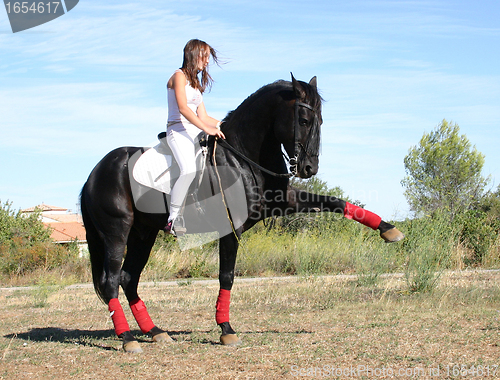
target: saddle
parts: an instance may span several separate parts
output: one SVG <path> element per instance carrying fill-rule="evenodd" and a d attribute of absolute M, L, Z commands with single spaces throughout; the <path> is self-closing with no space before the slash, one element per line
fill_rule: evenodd
<path fill-rule="evenodd" d="M 158 136 L 159 144 L 149 149 L 142 148 L 142 153 L 133 166 L 132 176 L 140 184 L 153 189 L 169 194 L 176 180 L 180 174 L 179 167 L 167 142 L 166 136 L 166 132 L 161 132 Z M 207 144 L 207 135 L 202 131 L 197 137 L 196 152 L 196 158 L 197 176 L 194 183 L 199 185 L 205 167 L 206 157 L 208 151 Z"/>
<path fill-rule="evenodd" d="M 198 135 L 196 147 L 196 176 L 188 192 L 182 211 L 185 226 L 188 234 L 197 234 L 218 232 L 218 236 L 211 235 L 202 242 L 207 242 L 229 234 L 243 225 L 248 216 L 246 196 L 241 173 L 231 167 L 207 165 L 208 145 L 207 135 L 203 132 Z M 142 212 L 152 214 L 167 214 L 171 190 L 180 174 L 180 169 L 166 140 L 166 132 L 158 134 L 159 144 L 151 148 L 142 148 L 130 157 L 128 166 L 132 193 L 135 207 Z"/>

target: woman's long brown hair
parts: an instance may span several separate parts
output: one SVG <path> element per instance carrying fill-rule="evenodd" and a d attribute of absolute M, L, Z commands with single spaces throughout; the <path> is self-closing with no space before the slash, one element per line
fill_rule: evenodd
<path fill-rule="evenodd" d="M 210 54 L 215 63 L 219 64 L 216 50 L 205 42 L 197 39 L 193 39 L 188 42 L 184 48 L 184 56 L 183 63 L 181 68 L 192 88 L 198 89 L 202 94 L 208 87 L 209 89 L 214 81 L 208 72 L 208 66 L 201 71 L 201 83 L 198 74 L 199 73 L 198 66 L 198 61 L 201 53 L 204 54 Z"/>

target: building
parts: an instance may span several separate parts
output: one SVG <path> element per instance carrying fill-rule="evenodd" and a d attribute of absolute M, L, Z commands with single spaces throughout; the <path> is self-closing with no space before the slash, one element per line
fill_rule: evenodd
<path fill-rule="evenodd" d="M 55 243 L 62 244 L 68 244 L 76 241 L 79 247 L 80 252 L 80 256 L 85 255 L 88 251 L 86 239 L 86 234 L 81 215 L 74 213 L 67 209 L 55 206 L 47 205 L 43 203 L 37 206 L 21 210 L 22 213 L 30 213 L 38 211 L 41 213 L 41 220 L 46 227 L 52 229 L 51 237 Z"/>

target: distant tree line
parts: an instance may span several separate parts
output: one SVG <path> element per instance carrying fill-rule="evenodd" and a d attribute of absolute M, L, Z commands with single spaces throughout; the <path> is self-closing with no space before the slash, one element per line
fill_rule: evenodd
<path fill-rule="evenodd" d="M 391 253 L 392 257 L 385 268 L 395 268 L 406 260 L 406 264 L 411 263 L 412 257 L 427 261 L 423 267 L 422 273 L 426 275 L 428 268 L 439 268 L 452 266 L 446 256 L 461 254 L 459 261 L 465 266 L 496 265 L 500 262 L 500 185 L 497 189 L 488 188 L 491 179 L 482 175 L 485 158 L 460 130 L 458 125 L 444 120 L 432 131 L 424 134 L 417 145 L 411 147 L 404 161 L 406 175 L 401 182 L 412 213 L 405 221 L 392 221 L 408 236 L 403 241 L 387 248 L 374 232 L 337 214 L 326 213 L 295 214 L 266 220 L 261 228 L 254 229 L 249 234 L 273 230 L 272 237 L 280 236 L 287 242 L 304 235 L 321 239 L 357 242 L 354 249 L 369 252 L 375 257 Z M 0 278 L 18 276 L 37 270 L 61 270 L 64 266 L 68 272 L 83 272 L 89 265 L 83 265 L 76 252 L 53 243 L 49 231 L 40 220 L 40 212 L 25 214 L 12 209 L 12 203 L 0 201 Z M 313 193 L 338 197 L 363 207 L 359 201 L 349 199 L 340 187 L 330 188 L 326 182 L 316 177 L 305 180 L 292 179 L 291 185 Z M 155 250 L 174 242 L 172 236 L 159 233 Z M 308 253 L 312 254 L 314 250 L 312 246 Z M 314 262 L 319 265 L 319 258 Z"/>

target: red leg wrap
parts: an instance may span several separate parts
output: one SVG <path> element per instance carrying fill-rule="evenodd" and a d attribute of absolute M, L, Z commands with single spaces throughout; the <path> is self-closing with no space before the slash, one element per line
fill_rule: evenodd
<path fill-rule="evenodd" d="M 143 301 L 139 298 L 138 298 L 130 303 L 130 307 L 135 318 L 142 332 L 145 333 L 149 332 L 155 326 L 147 311 L 147 309 Z"/>
<path fill-rule="evenodd" d="M 229 317 L 230 295 L 230 290 L 220 289 L 216 305 L 216 321 L 218 325 L 225 322 L 229 322 Z"/>
<path fill-rule="evenodd" d="M 378 229 L 381 221 L 381 217 L 369 211 L 362 208 L 346 202 L 346 206 L 344 212 L 344 216 L 349 219 L 353 219 L 364 225 L 373 229 L 374 230 Z"/>
<path fill-rule="evenodd" d="M 114 298 L 109 301 L 108 308 L 111 317 L 115 328 L 115 331 L 118 336 L 124 332 L 130 331 L 130 329 L 123 310 L 118 299 Z"/>

